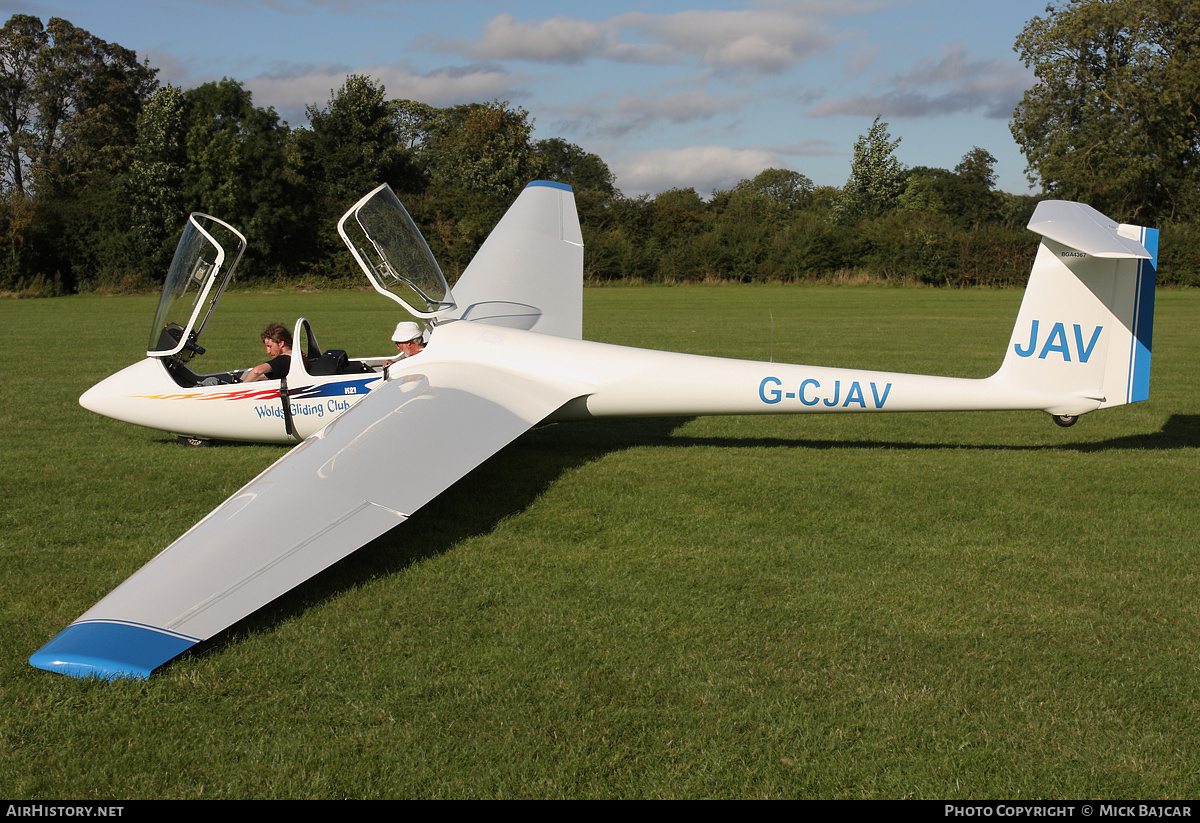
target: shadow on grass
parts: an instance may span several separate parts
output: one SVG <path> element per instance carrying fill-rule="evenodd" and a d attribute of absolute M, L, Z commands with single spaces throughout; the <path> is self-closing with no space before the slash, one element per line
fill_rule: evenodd
<path fill-rule="evenodd" d="M 332 596 L 379 576 L 392 575 L 422 560 L 442 554 L 464 540 L 492 532 L 501 521 L 526 509 L 566 472 L 616 452 L 644 446 L 827 449 L 1065 451 L 1092 452 L 1123 449 L 1161 450 L 1200 447 L 1200 415 L 1172 415 L 1159 432 L 1116 438 L 1100 442 L 1039 445 L 994 445 L 876 441 L 809 440 L 788 438 L 715 438 L 680 436 L 673 433 L 693 418 L 616 419 L 558 424 L 532 430 L 460 480 L 403 523 L 211 639 L 186 652 L 184 657 L 216 651 L 250 634 L 269 630 Z M 398 479 L 406 482 L 401 467 L 397 467 Z"/>
<path fill-rule="evenodd" d="M 1113 449 L 1131 449 L 1164 450 L 1200 447 L 1200 415 L 1171 415 L 1159 432 L 1121 437 L 1099 443 L 1089 444 L 1084 443 L 1061 447 L 1083 452 L 1092 452 Z"/>
<path fill-rule="evenodd" d="M 1148 450 L 1168 450 L 1200 447 L 1200 415 L 1172 415 L 1159 432 L 1119 437 L 1097 442 L 1077 442 L 1053 444 L 998 444 L 888 441 L 872 440 L 818 440 L 798 438 L 730 438 L 672 437 L 667 445 L 687 447 L 693 446 L 855 450 L 860 449 L 903 450 L 925 451 L 934 450 L 1013 451 L 1070 451 L 1086 453 L 1133 449 Z"/>
<path fill-rule="evenodd" d="M 692 418 L 647 418 L 575 422 L 552 425 L 532 430 L 479 466 L 401 524 L 214 637 L 185 652 L 184 657 L 217 651 L 251 633 L 267 631 L 318 603 L 376 577 L 394 574 L 424 559 L 440 555 L 467 539 L 492 532 L 501 521 L 526 509 L 568 470 L 596 461 L 607 454 L 641 446 L 677 445 L 672 433 Z M 414 481 L 420 473 L 406 479 L 398 466 L 397 479 L 402 482 Z"/>
<path fill-rule="evenodd" d="M 155 442 L 162 445 L 169 445 L 174 444 L 186 448 L 236 448 L 259 447 L 279 447 L 281 456 L 284 452 L 294 447 L 297 443 L 267 443 L 259 441 L 238 441 L 188 437 L 183 435 L 166 435 L 161 437 L 155 438 Z"/>

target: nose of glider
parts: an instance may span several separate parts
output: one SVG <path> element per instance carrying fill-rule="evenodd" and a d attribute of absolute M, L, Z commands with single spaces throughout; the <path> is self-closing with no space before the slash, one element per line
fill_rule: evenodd
<path fill-rule="evenodd" d="M 124 381 L 117 380 L 122 373 L 118 373 L 101 381 L 83 393 L 79 399 L 80 406 L 88 410 L 109 417 L 117 417 L 118 398 L 119 392 L 116 385 Z"/>
<path fill-rule="evenodd" d="M 104 402 L 106 395 L 102 388 L 105 381 L 100 382 L 86 391 L 80 396 L 79 401 L 80 405 L 87 410 L 101 414 L 105 414 L 104 408 L 106 404 Z"/>
<path fill-rule="evenodd" d="M 173 388 L 163 366 L 152 358 L 147 358 L 119 371 L 96 384 L 81 395 L 79 402 L 84 409 L 112 418 L 129 422 L 140 422 L 132 419 L 130 415 L 137 416 L 138 399 L 148 394 L 160 394 Z"/>

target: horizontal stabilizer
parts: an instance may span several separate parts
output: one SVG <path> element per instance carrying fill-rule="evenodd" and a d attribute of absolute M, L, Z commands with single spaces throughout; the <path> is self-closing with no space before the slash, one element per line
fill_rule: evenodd
<path fill-rule="evenodd" d="M 1119 258 L 1150 259 L 1154 256 L 1140 243 L 1118 233 L 1118 224 L 1100 212 L 1085 204 L 1066 201 L 1049 200 L 1039 203 L 1027 227 L 1043 236 L 1068 247 L 1098 258 Z"/>

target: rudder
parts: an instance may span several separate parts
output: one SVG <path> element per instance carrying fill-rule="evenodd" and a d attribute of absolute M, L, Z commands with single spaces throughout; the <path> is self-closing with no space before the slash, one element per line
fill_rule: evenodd
<path fill-rule="evenodd" d="M 1061 201 L 1044 201 L 1035 211 L 1028 228 L 1043 235 L 1003 364 L 997 375 L 1023 389 L 1073 398 L 1047 412 L 1069 416 L 1148 398 L 1158 230 L 1119 224 L 1086 205 Z"/>
<path fill-rule="evenodd" d="M 583 244 L 572 188 L 565 184 L 537 181 L 530 183 L 498 223 L 452 289 L 458 308 L 454 318 L 577 339 L 582 338 Z"/>

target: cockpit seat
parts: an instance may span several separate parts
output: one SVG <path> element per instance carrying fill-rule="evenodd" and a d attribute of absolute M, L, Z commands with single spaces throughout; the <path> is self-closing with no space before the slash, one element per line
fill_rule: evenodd
<path fill-rule="evenodd" d="M 308 358 L 305 363 L 305 367 L 308 373 L 313 376 L 323 376 L 371 372 L 371 369 L 361 362 L 350 360 L 345 350 L 331 349 L 316 357 Z"/>

